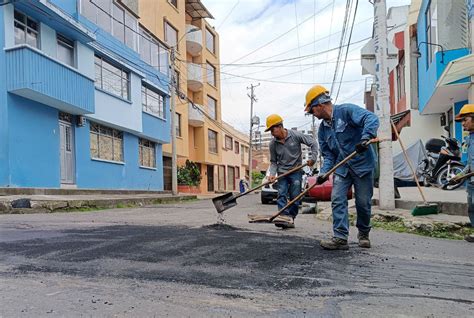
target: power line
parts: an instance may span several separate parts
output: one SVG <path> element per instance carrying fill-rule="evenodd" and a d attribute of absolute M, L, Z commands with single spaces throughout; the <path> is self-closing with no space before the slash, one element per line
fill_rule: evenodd
<path fill-rule="evenodd" d="M 322 13 L 325 9 L 329 7 L 329 5 L 328 5 L 315 14 L 312 15 L 307 18 L 297 25 L 297 26 L 290 29 L 271 40 L 259 47 L 246 54 L 245 55 L 238 58 L 230 63 L 228 64 L 234 64 L 234 63 L 243 59 L 253 54 L 263 48 L 269 45 L 292 31 L 300 25 L 303 24 L 318 14 Z"/>
<path fill-rule="evenodd" d="M 221 23 L 217 28 L 218 29 L 220 29 L 225 22 L 237 6 L 239 4 L 240 0 L 237 0 L 236 4 L 235 4 L 226 16 Z"/>
<path fill-rule="evenodd" d="M 350 12 L 350 10 L 351 0 L 347 0 L 346 3 L 345 14 L 342 29 L 339 48 L 337 60 L 333 77 L 333 81 L 331 85 L 330 92 L 332 93 L 333 91 L 339 69 L 340 62 L 342 54 L 343 44 L 346 36 L 347 24 Z"/>

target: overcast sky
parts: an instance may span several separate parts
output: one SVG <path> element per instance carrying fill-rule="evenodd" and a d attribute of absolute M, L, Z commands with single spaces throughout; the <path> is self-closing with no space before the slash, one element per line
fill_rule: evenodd
<path fill-rule="evenodd" d="M 264 124 L 266 116 L 272 113 L 279 113 L 284 119 L 286 127 L 310 128 L 311 118 L 304 116 L 303 109 L 305 93 L 313 84 L 322 84 L 330 89 L 334 75 L 338 50 L 327 51 L 339 46 L 345 11 L 346 0 L 202 0 L 204 4 L 214 16 L 214 20 L 208 20 L 216 29 L 220 36 L 221 84 L 222 118 L 238 129 L 247 133 L 249 129 L 250 101 L 247 95 L 250 84 L 262 84 L 255 90 L 258 101 L 254 107 L 254 114 L 260 117 L 261 124 Z M 365 40 L 350 46 L 343 79 L 337 103 L 350 102 L 363 105 L 364 76 L 361 75 L 360 56 L 360 48 L 367 42 Z M 351 42 L 357 42 L 372 36 L 373 8 L 368 0 L 360 0 L 358 8 Z M 387 8 L 409 4 L 411 0 L 387 0 Z M 247 64 L 263 61 L 267 64 L 249 65 Z M 334 99 L 338 87 L 337 84 L 332 93 Z M 290 59 L 284 63 L 276 61 Z"/>

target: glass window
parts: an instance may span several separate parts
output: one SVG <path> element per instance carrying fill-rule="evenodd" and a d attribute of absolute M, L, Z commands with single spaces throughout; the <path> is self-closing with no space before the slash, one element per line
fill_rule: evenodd
<path fill-rule="evenodd" d="M 140 41 L 139 50 L 141 59 L 156 69 L 160 71 L 164 74 L 168 74 L 168 51 L 164 45 L 162 44 L 154 37 L 144 29 L 140 27 Z"/>
<path fill-rule="evenodd" d="M 27 44 L 35 48 L 39 48 L 39 24 L 27 16 L 20 12 L 15 10 L 14 14 L 15 44 Z"/>
<path fill-rule="evenodd" d="M 142 84 L 142 110 L 153 115 L 161 118 L 165 118 L 164 105 L 164 97 L 147 86 Z"/>
<path fill-rule="evenodd" d="M 239 154 L 240 152 L 240 147 L 239 142 L 235 141 L 234 144 L 234 146 L 235 154 Z"/>
<path fill-rule="evenodd" d="M 228 166 L 227 169 L 228 170 L 227 177 L 227 190 L 235 190 L 235 171 L 234 167 Z"/>
<path fill-rule="evenodd" d="M 139 162 L 140 166 L 145 167 L 156 168 L 156 145 L 154 142 L 144 139 L 140 138 L 139 141 Z"/>
<path fill-rule="evenodd" d="M 217 101 L 213 98 L 209 96 L 207 96 L 208 98 L 207 97 L 208 114 L 211 118 L 216 119 L 217 119 L 217 111 L 216 107 Z"/>
<path fill-rule="evenodd" d="M 90 149 L 91 157 L 96 159 L 100 159 L 112 161 L 123 162 L 123 132 L 91 122 L 90 127 Z"/>
<path fill-rule="evenodd" d="M 214 66 L 209 63 L 207 63 L 207 82 L 212 85 L 215 86 L 216 86 L 216 70 Z"/>
<path fill-rule="evenodd" d="M 112 21 L 113 25 L 113 35 L 122 42 L 125 42 L 125 25 L 124 14 L 124 10 L 115 3 L 113 5 L 113 17 Z"/>
<path fill-rule="evenodd" d="M 121 97 L 125 99 L 129 99 L 129 73 L 121 68 L 113 65 L 102 58 L 96 55 L 95 60 L 95 86 L 106 91 L 110 93 Z"/>
<path fill-rule="evenodd" d="M 169 3 L 173 5 L 173 6 L 177 8 L 178 7 L 177 0 L 169 0 Z"/>
<path fill-rule="evenodd" d="M 218 152 L 217 141 L 217 132 L 210 129 L 208 129 L 208 144 L 209 152 L 216 153 Z"/>
<path fill-rule="evenodd" d="M 225 138 L 225 148 L 228 150 L 232 150 L 233 148 L 233 141 L 232 137 L 226 135 Z"/>
<path fill-rule="evenodd" d="M 58 34 L 57 37 L 57 59 L 66 64 L 74 67 L 75 64 L 74 59 L 74 42 Z"/>
<path fill-rule="evenodd" d="M 428 68 L 431 63 L 435 54 L 438 50 L 438 46 L 432 44 L 438 44 L 437 33 L 437 5 L 435 1 L 430 1 L 430 3 L 425 14 L 426 24 L 426 42 L 431 43 L 431 44 L 426 44 L 427 60 L 428 61 L 427 66 Z"/>
<path fill-rule="evenodd" d="M 206 29 L 206 47 L 210 52 L 215 53 L 215 37 L 213 33 L 207 28 Z"/>
<path fill-rule="evenodd" d="M 180 137 L 182 136 L 181 133 L 181 114 L 177 113 L 176 112 L 175 122 L 176 132 L 176 136 Z"/>
<path fill-rule="evenodd" d="M 168 45 L 172 47 L 176 47 L 176 51 L 180 49 L 177 47 L 176 46 L 178 41 L 178 32 L 172 25 L 165 21 L 164 26 L 165 25 L 164 30 L 165 28 L 165 41 Z"/>

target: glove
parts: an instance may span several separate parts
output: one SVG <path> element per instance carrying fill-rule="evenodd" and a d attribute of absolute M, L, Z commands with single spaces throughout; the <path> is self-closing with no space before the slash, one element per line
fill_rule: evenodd
<path fill-rule="evenodd" d="M 324 183 L 328 180 L 328 177 L 323 175 L 319 175 L 316 180 L 316 184 L 320 185 Z"/>
<path fill-rule="evenodd" d="M 355 151 L 360 154 L 368 150 L 369 147 L 368 140 L 362 140 L 360 143 L 355 146 Z"/>

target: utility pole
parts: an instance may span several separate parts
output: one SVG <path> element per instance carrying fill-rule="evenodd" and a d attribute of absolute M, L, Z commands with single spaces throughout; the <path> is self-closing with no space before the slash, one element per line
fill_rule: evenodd
<path fill-rule="evenodd" d="M 378 137 L 383 140 L 379 144 L 379 164 L 380 168 L 379 185 L 379 205 L 382 210 L 391 210 L 395 209 L 393 169 L 393 158 L 391 138 L 391 125 L 389 95 L 389 83 L 388 78 L 389 74 L 388 57 L 387 31 L 386 18 L 386 0 L 374 0 L 374 43 L 376 62 L 375 67 L 376 99 L 375 112 L 379 118 L 380 122 L 380 127 L 378 131 Z"/>
<path fill-rule="evenodd" d="M 253 121 L 253 106 L 254 102 L 258 102 L 254 93 L 254 89 L 260 85 L 260 83 L 256 85 L 251 84 L 250 87 L 246 87 L 251 91 L 250 95 L 248 94 L 247 94 L 250 99 L 250 120 L 249 141 L 249 185 L 251 189 L 252 187 L 252 143 Z"/>
<path fill-rule="evenodd" d="M 171 133 L 172 155 L 172 195 L 178 195 L 177 178 L 177 160 L 176 137 L 176 122 L 175 95 L 176 89 L 175 64 L 175 47 L 172 47 L 170 53 L 170 70 L 171 74 L 170 97 L 171 104 L 170 102 L 171 119 L 170 124 L 171 122 Z"/>

